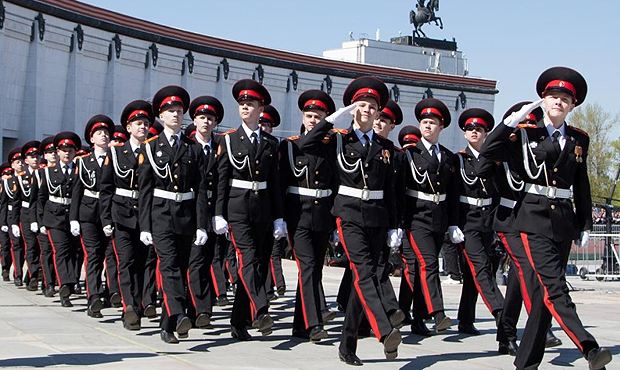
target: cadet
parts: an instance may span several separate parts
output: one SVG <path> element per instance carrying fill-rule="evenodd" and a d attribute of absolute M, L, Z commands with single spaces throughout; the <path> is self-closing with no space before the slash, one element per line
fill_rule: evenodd
<path fill-rule="evenodd" d="M 5 188 L 6 193 L 8 197 L 7 212 L 7 223 L 10 228 L 10 238 L 14 272 L 13 270 L 15 286 L 23 286 L 23 269 L 25 256 L 23 239 L 21 237 L 19 222 L 21 203 L 19 195 L 18 174 L 22 174 L 24 170 L 24 165 L 23 158 L 21 154 L 21 148 L 15 148 L 9 152 L 8 157 L 9 162 L 13 170 L 13 175 L 7 181 Z"/>
<path fill-rule="evenodd" d="M 36 225 L 40 227 L 37 236 L 41 252 L 40 258 L 43 286 L 43 292 L 46 297 L 51 297 L 55 295 L 56 277 L 56 272 L 54 264 L 53 253 L 52 247 L 49 239 L 47 235 L 40 232 L 41 225 Z M 42 162 L 35 174 L 37 180 L 35 184 L 37 194 L 42 185 L 42 180 L 46 167 L 55 167 L 58 161 L 58 156 L 56 148 L 54 145 L 54 136 L 50 136 L 43 139 L 40 144 L 39 150 L 43 156 Z"/>
<path fill-rule="evenodd" d="M 7 221 L 9 194 L 10 189 L 9 188 L 8 181 L 12 176 L 13 170 L 8 162 L 0 164 L 0 174 L 2 178 L 0 197 L 0 241 L 1 255 L 0 255 L 2 266 L 2 275 L 3 281 L 10 281 L 10 271 L 13 261 L 11 247 L 11 241 L 9 235 L 9 229 Z"/>

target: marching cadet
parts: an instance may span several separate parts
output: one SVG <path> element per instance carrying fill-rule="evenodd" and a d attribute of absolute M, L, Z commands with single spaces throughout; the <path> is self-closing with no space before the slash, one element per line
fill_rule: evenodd
<path fill-rule="evenodd" d="M 23 240 L 21 234 L 19 223 L 21 204 L 19 194 L 18 174 L 24 173 L 24 165 L 23 158 L 21 154 L 21 148 L 15 148 L 8 153 L 9 161 L 13 170 L 13 175 L 10 177 L 5 185 L 5 190 L 8 197 L 7 214 L 7 222 L 10 227 L 10 238 L 12 255 L 14 272 L 13 273 L 15 286 L 23 286 L 23 269 L 25 256 Z"/>
<path fill-rule="evenodd" d="M 69 213 L 73 188 L 77 180 L 77 169 L 73 160 L 77 149 L 81 147 L 81 141 L 78 135 L 72 132 L 66 131 L 54 136 L 54 145 L 57 149 L 59 160 L 55 167 L 46 167 L 43 174 L 41 184 L 37 198 L 37 218 L 41 233 L 48 235 L 53 251 L 54 263 L 58 280 L 61 303 L 62 307 L 72 307 L 69 297 L 75 290 L 79 278 L 78 271 L 78 251 L 80 247 L 80 240 L 70 233 Z"/>
<path fill-rule="evenodd" d="M 56 270 L 54 265 L 53 252 L 50 240 L 46 234 L 38 232 L 37 236 L 41 252 L 40 258 L 43 286 L 43 292 L 45 297 L 53 297 L 55 293 L 56 279 Z M 58 155 L 56 147 L 54 145 L 54 136 L 50 136 L 43 139 L 40 144 L 39 150 L 43 156 L 42 162 L 35 174 L 37 182 L 35 183 L 38 200 L 38 192 L 42 185 L 42 181 L 46 167 L 55 167 L 58 161 Z M 42 225 L 37 225 L 40 231 Z"/>
<path fill-rule="evenodd" d="M 238 277 L 241 284 L 236 290 L 231 320 L 231 337 L 243 341 L 252 339 L 246 328 L 250 326 L 257 329 L 264 336 L 272 333 L 273 318 L 269 315 L 265 285 L 273 241 L 286 236 L 286 226 L 283 220 L 282 197 L 280 190 L 278 174 L 278 140 L 269 134 L 261 131 L 259 124 L 260 114 L 271 101 L 269 93 L 265 87 L 253 80 L 246 79 L 236 82 L 232 90 L 233 96 L 239 105 L 239 114 L 242 122 L 238 129 L 230 131 L 224 134 L 218 161 L 218 195 L 214 220 L 214 229 L 217 234 L 228 233 L 238 257 Z"/>
<path fill-rule="evenodd" d="M 74 186 L 70 212 L 70 221 L 71 233 L 76 237 L 81 235 L 81 241 L 85 257 L 85 265 L 86 275 L 85 282 L 88 302 L 87 315 L 94 318 L 102 318 L 101 310 L 104 306 L 104 289 L 102 277 L 106 252 L 110 242 L 109 238 L 104 234 L 100 218 L 101 213 L 99 204 L 102 166 L 107 156 L 108 146 L 114 127 L 112 119 L 104 115 L 95 115 L 89 119 L 85 127 L 84 138 L 93 148 L 90 154 L 76 158 L 78 180 Z"/>
<path fill-rule="evenodd" d="M 287 290 L 282 268 L 282 259 L 284 256 L 287 243 L 287 238 L 279 238 L 281 239 L 274 240 L 269 265 L 268 274 L 266 280 L 265 290 L 269 301 L 277 298 L 273 291 L 275 286 L 278 296 L 283 296 Z M 272 134 L 274 128 L 278 127 L 280 123 L 280 116 L 276 108 L 271 105 L 266 105 L 264 111 L 260 114 L 259 123 L 262 131 L 267 133 Z"/>
<path fill-rule="evenodd" d="M 325 153 L 317 154 L 306 152 L 300 144 L 300 138 L 308 134 L 316 124 L 335 111 L 335 103 L 328 94 L 320 90 L 308 90 L 301 94 L 298 100 L 298 106 L 302 113 L 302 134 L 289 137 L 281 142 L 280 149 L 280 173 L 283 189 L 287 189 L 284 203 L 285 217 L 294 257 L 298 266 L 298 281 L 296 293 L 293 327 L 293 336 L 308 339 L 315 342 L 328 338 L 323 326 L 321 285 L 323 264 L 330 236 L 335 227 L 335 221 L 331 213 L 335 193 L 337 189 L 337 173 L 334 162 Z M 325 142 L 325 149 L 330 149 L 329 144 Z"/>
<path fill-rule="evenodd" d="M 154 136 L 142 145 L 143 151 L 138 157 L 141 168 L 139 179 L 139 192 L 140 240 L 146 245 L 154 245 L 158 260 L 158 271 L 163 297 L 160 338 L 166 343 L 179 343 L 174 331 L 182 338 L 186 338 L 192 325 L 191 321 L 186 315 L 187 302 L 186 297 L 186 277 L 192 243 L 196 246 L 204 246 L 208 239 L 206 230 L 208 221 L 207 217 L 206 188 L 203 182 L 202 170 L 204 154 L 180 131 L 184 113 L 188 110 L 190 101 L 188 92 L 181 87 L 172 85 L 160 89 L 154 96 L 152 101 L 155 115 L 162 121 L 164 129 L 158 136 Z"/>
<path fill-rule="evenodd" d="M 407 264 L 406 271 L 409 275 L 408 282 L 416 281 L 415 274 L 419 272 L 420 286 L 426 307 L 426 312 L 415 312 L 412 326 L 420 333 L 426 335 L 427 331 L 422 320 L 427 314 L 433 317 L 435 324 L 435 332 L 446 331 L 451 325 L 451 319 L 445 315 L 439 273 L 438 255 L 447 230 L 452 243 L 463 243 L 463 234 L 458 226 L 459 212 L 454 212 L 458 206 L 459 179 L 458 174 L 458 159 L 453 153 L 439 143 L 439 135 L 451 122 L 450 112 L 443 102 L 433 98 L 427 98 L 417 104 L 414 111 L 422 135 L 417 146 L 406 148 L 403 164 L 403 179 L 406 197 L 402 215 L 410 248 L 402 251 Z M 415 259 L 418 263 L 419 270 L 412 263 Z"/>
<path fill-rule="evenodd" d="M 186 137 L 193 137 L 195 149 L 203 156 L 201 172 L 206 189 L 206 203 L 208 215 L 213 215 L 217 198 L 217 189 L 218 179 L 216 155 L 220 144 L 219 137 L 215 135 L 213 131 L 222 120 L 224 116 L 224 108 L 219 100 L 211 96 L 199 96 L 190 102 L 189 115 L 193 122 L 194 133 L 186 131 Z M 210 324 L 212 313 L 212 303 L 216 298 L 212 296 L 216 292 L 215 285 L 216 281 L 212 280 L 211 272 L 215 249 L 217 248 L 218 237 L 213 230 L 212 223 L 208 222 L 206 226 L 208 238 L 204 246 L 192 245 L 189 257 L 189 266 L 187 274 L 190 299 L 192 317 L 197 328 L 207 328 Z M 226 298 L 225 287 L 223 293 Z"/>
<path fill-rule="evenodd" d="M 497 285 L 495 277 L 495 270 L 491 261 L 491 255 L 494 251 L 494 234 L 492 228 L 494 206 L 498 203 L 498 194 L 493 174 L 486 176 L 477 175 L 476 168 L 481 147 L 488 132 L 492 130 L 495 123 L 493 116 L 488 111 L 478 108 L 471 108 L 462 112 L 458 121 L 459 126 L 464 132 L 464 136 L 467 142 L 467 147 L 458 153 L 459 171 L 461 177 L 459 199 L 460 227 L 465 236 L 465 240 L 460 247 L 462 257 L 463 286 L 461 292 L 458 314 L 458 331 L 463 334 L 481 335 L 474 325 L 477 298 L 479 294 L 491 314 L 499 321 L 504 302 L 503 297 Z"/>
<path fill-rule="evenodd" d="M 122 111 L 121 122 L 129 134 L 129 139 L 123 143 L 117 142 L 111 146 L 109 154 L 103 161 L 100 185 L 100 205 L 102 230 L 107 237 L 112 237 L 113 250 L 118 262 L 118 277 L 123 309 L 123 327 L 128 330 L 141 330 L 141 316 L 152 318 L 156 317 L 156 257 L 153 246 L 144 245 L 140 240 L 140 231 L 138 205 L 138 178 L 140 171 L 139 155 L 141 151 L 140 147 L 146 139 L 149 126 L 154 119 L 151 104 L 142 100 L 136 100 L 129 103 Z"/>
<path fill-rule="evenodd" d="M 591 212 L 592 206 L 587 167 L 589 136 L 583 131 L 564 122 L 568 114 L 584 101 L 587 91 L 587 84 L 583 76 L 573 69 L 562 67 L 553 67 L 543 72 L 538 79 L 536 89 L 541 100 L 525 105 L 505 119 L 488 138 L 481 155 L 491 160 L 500 159 L 506 152 L 517 166 L 516 170 L 523 182 L 523 197 L 515 218 L 515 226 L 521 233 L 522 242 L 528 258 L 520 264 L 530 263 L 538 281 L 523 281 L 529 286 L 540 284 L 539 293 L 531 297 L 531 310 L 515 361 L 517 369 L 534 368 L 539 366 L 543 357 L 547 333 L 552 315 L 588 361 L 589 369 L 601 369 L 612 360 L 609 349 L 600 347 L 595 339 L 583 326 L 577 314 L 575 306 L 571 300 L 565 278 L 565 270 L 573 239 L 581 247 L 587 245 L 592 222 Z M 535 127 L 514 130 L 534 109 L 542 105 L 544 115 L 541 124 Z"/>
<path fill-rule="evenodd" d="M 0 164 L 0 174 L 2 177 L 2 182 L 0 186 L 0 244 L 1 252 L 0 256 L 2 264 L 2 275 L 3 281 L 10 281 L 10 269 L 13 262 L 11 247 L 11 241 L 9 235 L 9 229 L 7 221 L 8 206 L 9 196 L 8 181 L 12 176 L 13 170 L 8 162 Z"/>
<path fill-rule="evenodd" d="M 333 209 L 340 241 L 347 256 L 353 275 L 353 287 L 347 307 L 338 358 L 347 364 L 360 366 L 362 362 L 356 354 L 358 328 L 365 314 L 376 337 L 383 345 L 386 359 L 396 359 L 401 338 L 399 330 L 394 327 L 394 314 L 386 311 L 383 305 L 382 291 L 376 272 L 386 238 L 390 238 L 388 246 L 393 247 L 398 239 L 395 191 L 393 161 L 394 147 L 391 141 L 374 134 L 372 127 L 374 122 L 387 102 L 389 95 L 386 85 L 376 78 L 364 76 L 353 80 L 348 86 L 343 96 L 345 106 L 320 122 L 300 140 L 298 145 L 313 154 L 326 153 L 336 166 L 339 186 Z M 338 129 L 330 140 L 333 144 L 326 152 L 322 141 L 333 127 L 351 123 L 350 129 Z"/>
<path fill-rule="evenodd" d="M 19 219 L 20 231 L 25 251 L 26 261 L 28 268 L 28 283 L 27 290 L 32 291 L 36 291 L 38 286 L 40 267 L 40 247 L 37 239 L 38 227 L 36 219 L 36 202 L 37 190 L 35 173 L 39 166 L 39 151 L 40 141 L 29 141 L 22 146 L 21 153 L 26 168 L 23 172 L 17 174 L 17 178 L 18 190 L 16 196 L 19 201 Z"/>

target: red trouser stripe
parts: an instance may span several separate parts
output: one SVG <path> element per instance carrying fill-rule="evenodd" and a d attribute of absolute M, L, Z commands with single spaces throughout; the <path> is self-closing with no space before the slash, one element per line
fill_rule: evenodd
<path fill-rule="evenodd" d="M 528 237 L 526 233 L 521 233 L 521 238 L 523 242 L 525 250 L 527 254 L 529 262 L 537 276 L 542 288 L 544 292 L 544 303 L 558 323 L 579 349 L 583 354 L 583 347 L 581 343 L 576 336 L 569 328 L 564 322 L 562 317 L 559 314 L 555 308 L 552 301 L 549 298 L 548 290 L 543 281 L 535 266 L 531 251 L 529 242 Z"/>
<path fill-rule="evenodd" d="M 235 283 L 233 279 L 233 274 L 231 272 L 231 268 L 229 262 L 230 261 L 225 261 L 226 270 L 228 271 L 229 280 L 230 284 L 234 284 Z"/>
<path fill-rule="evenodd" d="M 478 292 L 489 311 L 493 314 L 493 308 L 486 297 L 479 283 L 476 272 L 475 267 L 468 254 L 463 244 L 462 249 L 462 250 L 468 265 L 471 272 L 473 281 Z"/>
<path fill-rule="evenodd" d="M 218 296 L 219 298 L 220 294 L 218 283 L 215 272 L 213 266 L 211 266 L 210 269 L 211 276 L 214 288 L 216 295 L 217 298 Z"/>
<path fill-rule="evenodd" d="M 427 265 L 425 260 L 418 246 L 413 237 L 413 233 L 409 230 L 407 232 L 411 246 L 418 259 L 420 269 L 420 280 L 422 288 L 423 295 L 425 300 L 428 312 L 430 314 L 434 313 L 435 311 L 430 294 L 430 291 L 427 280 Z"/>
<path fill-rule="evenodd" d="M 524 276 L 523 269 L 520 262 L 514 254 L 512 249 L 507 240 L 504 233 L 500 232 L 497 233 L 504 245 L 507 252 L 510 256 L 514 264 L 518 274 L 519 278 L 520 289 L 522 294 L 524 305 L 529 316 L 531 309 L 531 300 L 529 292 L 527 291 L 527 287 Z"/>
<path fill-rule="evenodd" d="M 291 239 L 289 238 L 289 244 L 292 249 L 293 258 L 294 256 L 298 269 L 298 286 L 300 291 L 301 305 L 302 309 L 302 313 L 304 320 L 305 328 L 309 330 L 309 321 L 307 317 L 307 312 L 304 293 L 302 279 L 302 273 L 301 264 L 300 260 L 296 256 L 296 254 L 294 250 L 294 246 Z"/>
<path fill-rule="evenodd" d="M 80 234 L 80 242 L 84 253 L 85 259 L 86 272 L 85 277 L 85 282 L 87 293 L 87 298 L 90 298 L 91 295 L 89 287 L 88 278 L 88 265 L 89 257 L 83 239 L 83 238 Z M 79 281 L 79 276 L 78 279 Z"/>
<path fill-rule="evenodd" d="M 42 276 L 44 288 L 45 287 L 46 289 L 48 286 L 48 282 L 47 282 L 45 269 L 46 265 L 46 261 L 44 260 L 43 249 L 42 243 L 41 243 L 39 239 L 40 251 L 40 264 L 42 272 L 43 278 Z"/>
<path fill-rule="evenodd" d="M 161 282 L 161 289 L 163 297 L 164 304 L 163 306 L 166 310 L 168 317 L 170 317 L 170 312 L 168 300 L 168 297 L 163 286 L 163 278 L 161 274 L 161 272 L 159 268 L 158 267 L 156 272 L 158 280 Z M 160 257 L 157 254 L 158 266 L 159 266 Z"/>
<path fill-rule="evenodd" d="M 404 256 L 401 256 L 402 261 L 403 261 L 405 277 L 407 284 L 413 293 L 413 290 L 414 284 L 411 280 L 409 274 L 409 270 L 410 272 L 409 266 Z"/>
<path fill-rule="evenodd" d="M 270 257 L 269 262 L 270 260 L 270 266 L 272 278 L 273 285 L 276 286 L 277 286 L 277 282 L 276 275 L 275 267 L 273 261 L 273 257 Z"/>
<path fill-rule="evenodd" d="M 22 223 L 20 221 L 19 226 L 19 227 L 21 235 L 21 239 L 23 240 L 24 246 L 24 256 L 25 258 L 28 271 L 28 276 L 32 278 L 32 273 L 30 265 L 27 257 L 28 255 L 28 244 L 26 240 Z"/>
<path fill-rule="evenodd" d="M 351 260 L 349 252 L 347 248 L 341 223 L 342 219 L 339 217 L 336 218 L 338 232 L 341 243 L 349 261 L 350 267 L 354 275 L 354 279 L 353 283 L 361 303 L 363 307 L 369 322 L 374 333 L 377 339 L 380 340 L 381 336 L 376 318 L 374 314 L 370 309 L 364 297 L 359 284 L 359 274 L 355 265 Z"/>
<path fill-rule="evenodd" d="M 17 265 L 17 261 L 15 257 L 14 246 L 13 240 L 12 240 L 9 235 L 10 248 L 10 252 L 12 256 L 14 270 L 13 273 L 14 279 L 17 278 L 18 274 L 17 276 L 18 269 L 16 263 Z"/>
<path fill-rule="evenodd" d="M 120 273 L 121 275 L 120 262 L 119 255 L 118 255 L 116 243 L 114 238 L 111 239 L 112 243 L 113 249 L 117 263 L 117 277 L 120 285 L 121 280 Z M 125 296 L 124 298 L 123 295 L 123 290 L 119 288 L 119 292 L 121 296 L 121 299 L 123 307 L 123 312 L 125 312 L 126 306 Z"/>
<path fill-rule="evenodd" d="M 51 230 L 47 230 L 47 235 L 51 245 L 53 253 L 53 259 L 55 270 L 56 276 L 58 280 L 59 286 L 63 285 L 59 272 L 57 264 L 57 254 L 55 245 L 51 236 Z"/>
<path fill-rule="evenodd" d="M 257 309 L 256 305 L 250 292 L 249 287 L 243 276 L 244 257 L 241 251 L 237 246 L 232 229 L 229 224 L 229 233 L 231 240 L 232 244 L 236 251 L 238 256 L 238 275 L 240 279 L 248 297 L 250 304 L 251 316 L 253 320 L 256 317 Z"/>
<path fill-rule="evenodd" d="M 195 295 L 192 288 L 190 274 L 190 269 L 188 266 L 187 275 L 187 284 L 190 295 L 194 309 L 198 310 L 197 309 L 197 307 Z"/>

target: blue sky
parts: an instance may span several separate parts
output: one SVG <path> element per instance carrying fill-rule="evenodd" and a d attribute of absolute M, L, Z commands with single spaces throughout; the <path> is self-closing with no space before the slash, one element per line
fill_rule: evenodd
<path fill-rule="evenodd" d="M 618 33 L 620 2 L 608 0 L 586 1 L 562 0 L 544 0 L 499 1 L 485 0 L 469 1 L 441 0 L 438 15 L 442 17 L 444 24 L 443 31 L 433 25 L 425 25 L 423 29 L 429 37 L 450 40 L 454 37 L 469 62 L 470 75 L 498 80 L 499 93 L 496 97 L 495 116 L 501 116 L 514 102 L 536 98 L 535 83 L 539 74 L 549 66 L 563 65 L 578 69 L 589 83 L 587 102 L 600 104 L 605 110 L 613 114 L 619 113 L 618 103 L 620 80 L 620 52 Z M 365 34 L 372 39 L 378 27 L 383 41 L 393 36 L 410 34 L 409 11 L 415 8 L 416 1 L 373 1 L 315 0 L 308 2 L 277 0 L 178 1 L 144 0 L 120 1 L 82 0 L 88 3 L 125 14 L 177 28 L 266 47 L 320 56 L 323 50 L 338 48 L 352 30 L 356 37 Z M 613 139 L 620 135 L 620 126 L 613 130 Z"/>

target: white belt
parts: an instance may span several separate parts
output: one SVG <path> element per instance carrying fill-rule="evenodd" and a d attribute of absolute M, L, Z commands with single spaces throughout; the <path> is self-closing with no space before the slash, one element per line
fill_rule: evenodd
<path fill-rule="evenodd" d="M 492 198 L 476 198 L 464 196 L 460 196 L 459 198 L 460 202 L 468 204 L 474 206 L 481 207 L 488 206 L 492 204 Z"/>
<path fill-rule="evenodd" d="M 49 196 L 49 201 L 59 204 L 66 205 L 70 205 L 71 203 L 71 198 L 59 197 L 53 196 Z"/>
<path fill-rule="evenodd" d="M 116 188 L 114 193 L 120 196 L 126 197 L 134 199 L 138 199 L 139 195 L 139 191 L 137 190 L 132 190 L 121 188 Z"/>
<path fill-rule="evenodd" d="M 500 197 L 500 205 L 507 208 L 513 209 L 516 205 L 517 201 L 502 197 L 501 199 Z"/>
<path fill-rule="evenodd" d="M 407 189 L 406 192 L 407 195 L 421 200 L 427 201 L 431 201 L 437 204 L 446 200 L 446 194 L 438 194 L 440 193 L 433 194 L 425 193 L 420 191 L 409 189 Z"/>
<path fill-rule="evenodd" d="M 383 190 L 377 190 L 361 189 L 340 185 L 339 188 L 338 193 L 342 195 L 358 198 L 365 201 L 370 200 L 378 200 L 383 199 L 384 194 Z"/>
<path fill-rule="evenodd" d="M 572 189 L 567 189 L 559 188 L 551 186 L 549 187 L 535 184 L 531 184 L 527 183 L 525 187 L 525 192 L 542 196 L 544 196 L 550 199 L 557 199 L 555 198 L 564 199 L 572 199 Z"/>
<path fill-rule="evenodd" d="M 30 203 L 25 201 L 22 201 L 21 204 L 22 207 L 25 208 L 30 208 Z"/>
<path fill-rule="evenodd" d="M 160 189 L 155 188 L 152 194 L 156 197 L 162 198 L 175 201 L 176 202 L 181 202 L 193 199 L 194 197 L 194 193 L 192 192 L 187 192 L 183 193 L 166 191 L 161 189 Z"/>
<path fill-rule="evenodd" d="M 96 191 L 92 191 L 88 189 L 84 189 L 84 194 L 85 196 L 98 199 L 100 194 L 100 192 Z"/>
<path fill-rule="evenodd" d="M 299 187 L 289 186 L 287 189 L 287 193 L 318 198 L 322 198 L 329 197 L 332 193 L 332 189 L 312 189 L 303 187 Z"/>
<path fill-rule="evenodd" d="M 259 181 L 248 181 L 236 179 L 232 179 L 231 181 L 230 179 L 230 186 L 237 188 L 245 189 L 254 191 L 263 190 L 267 189 L 267 182 L 265 181 L 257 182 Z"/>

